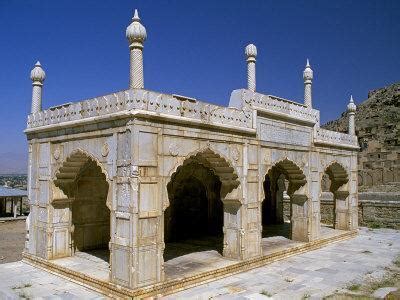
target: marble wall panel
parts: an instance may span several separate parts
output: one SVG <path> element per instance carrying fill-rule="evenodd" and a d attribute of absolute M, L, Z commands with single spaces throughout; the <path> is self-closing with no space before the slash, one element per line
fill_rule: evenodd
<path fill-rule="evenodd" d="M 158 207 L 158 184 L 154 182 L 145 183 L 141 182 L 139 188 L 139 210 L 140 214 L 144 213 L 144 214 L 157 211 Z"/>
<path fill-rule="evenodd" d="M 139 131 L 139 135 L 138 140 L 139 138 L 140 145 L 138 148 L 139 153 L 138 158 L 138 162 L 139 166 L 157 166 L 157 152 L 158 154 L 157 147 L 157 135 L 156 133 L 144 132 Z"/>
<path fill-rule="evenodd" d="M 157 268 L 158 264 L 157 255 L 157 251 L 156 246 L 146 246 L 139 248 L 138 257 L 138 268 L 140 271 L 138 274 L 138 281 L 139 285 L 143 285 L 157 281 Z"/>

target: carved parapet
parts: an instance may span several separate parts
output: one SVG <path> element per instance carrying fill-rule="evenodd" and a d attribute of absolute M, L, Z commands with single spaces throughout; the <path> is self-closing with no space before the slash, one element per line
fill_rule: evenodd
<path fill-rule="evenodd" d="M 342 133 L 333 131 L 326 130 L 326 129 L 319 128 L 316 130 L 316 134 L 314 137 L 314 143 L 316 144 L 320 144 L 330 146 L 342 147 L 346 148 L 357 149 L 359 149 L 357 136 Z"/>
<path fill-rule="evenodd" d="M 249 109 L 241 109 L 219 106 L 190 99 L 185 100 L 185 98 L 138 89 L 128 90 L 83 101 L 76 103 L 70 103 L 50 108 L 46 110 L 28 115 L 27 129 L 31 129 L 41 127 L 51 128 L 51 126 L 56 124 L 65 127 L 71 125 L 75 126 L 81 123 L 97 122 L 104 119 L 125 118 L 137 116 L 150 118 L 165 119 L 169 121 L 180 123 L 194 123 L 206 125 L 221 126 L 251 131 L 253 123 L 252 119 L 253 115 Z"/>
<path fill-rule="evenodd" d="M 234 106 L 239 108 L 248 107 L 255 109 L 261 113 L 272 115 L 282 118 L 301 122 L 313 125 L 314 124 L 319 122 L 319 111 L 306 106 L 306 105 L 285 99 L 270 95 L 266 95 L 242 89 L 233 91 L 231 98 L 230 106 Z"/>

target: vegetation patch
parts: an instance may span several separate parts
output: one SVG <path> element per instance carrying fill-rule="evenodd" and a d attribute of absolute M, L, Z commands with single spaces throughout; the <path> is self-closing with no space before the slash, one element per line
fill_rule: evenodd
<path fill-rule="evenodd" d="M 284 279 L 286 282 L 293 282 L 294 280 L 294 279 L 287 277 Z"/>
<path fill-rule="evenodd" d="M 302 298 L 302 300 L 309 299 L 311 297 L 310 294 L 306 293 L 302 296 L 301 300 Z"/>
<path fill-rule="evenodd" d="M 368 228 L 373 229 L 377 229 L 382 228 L 382 224 L 379 222 L 372 222 L 367 224 Z"/>
<path fill-rule="evenodd" d="M 262 290 L 260 294 L 261 294 L 268 297 L 272 297 L 272 293 L 271 293 L 266 290 Z"/>
<path fill-rule="evenodd" d="M 394 264 L 394 265 L 400 268 L 400 256 L 399 256 L 395 259 Z"/>
<path fill-rule="evenodd" d="M 28 288 L 32 286 L 32 284 L 30 283 L 21 283 L 23 284 L 12 287 L 13 290 L 21 289 L 26 288 Z"/>
<path fill-rule="evenodd" d="M 361 284 L 354 283 L 356 284 L 349 284 L 351 285 L 347 286 L 347 289 L 354 292 L 355 291 L 359 291 L 361 286 Z"/>

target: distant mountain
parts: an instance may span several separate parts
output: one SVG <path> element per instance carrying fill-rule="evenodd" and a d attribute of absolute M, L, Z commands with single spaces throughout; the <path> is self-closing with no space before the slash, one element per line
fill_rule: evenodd
<path fill-rule="evenodd" d="M 0 174 L 26 174 L 27 172 L 27 153 L 20 153 L 6 152 L 4 153 L 0 153 Z"/>
<path fill-rule="evenodd" d="M 400 82 L 389 86 L 368 92 L 368 97 L 365 101 L 358 105 L 356 115 L 356 131 L 361 149 L 358 156 L 359 182 L 360 190 L 375 190 L 379 189 L 385 191 L 400 190 Z M 344 112 L 341 117 L 322 126 L 327 129 L 336 131 L 347 132 L 348 128 L 348 117 L 347 112 Z M 385 188 L 377 188 L 380 186 L 388 186 Z"/>

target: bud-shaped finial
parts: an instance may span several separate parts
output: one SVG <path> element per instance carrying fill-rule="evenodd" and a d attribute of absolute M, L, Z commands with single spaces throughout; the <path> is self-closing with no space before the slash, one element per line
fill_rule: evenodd
<path fill-rule="evenodd" d="M 356 108 L 357 108 L 354 102 L 352 95 L 351 95 L 349 103 L 347 106 L 347 111 L 350 112 L 356 112 Z"/>
<path fill-rule="evenodd" d="M 144 26 L 140 23 L 140 20 L 139 15 L 137 9 L 135 9 L 134 15 L 132 19 L 132 23 L 127 27 L 126 32 L 126 36 L 128 40 L 130 45 L 140 47 L 142 47 L 145 40 L 146 40 L 147 36 L 146 30 Z"/>
<path fill-rule="evenodd" d="M 313 79 L 313 70 L 311 68 L 309 61 L 309 59 L 307 59 L 306 66 L 303 72 L 303 76 L 304 82 L 308 81 L 312 81 Z"/>
<path fill-rule="evenodd" d="M 32 89 L 32 98 L 31 109 L 31 113 L 35 113 L 41 111 L 42 109 L 42 93 L 43 83 L 46 77 L 44 70 L 43 70 L 39 61 L 38 60 L 34 67 L 31 71 L 30 77 L 32 81 L 33 88 Z"/>
<path fill-rule="evenodd" d="M 257 49 L 255 45 L 251 44 L 250 44 L 245 47 L 245 52 L 247 63 L 247 77 L 248 89 L 254 92 L 256 89 L 256 69 L 255 65 L 257 53 Z"/>
<path fill-rule="evenodd" d="M 31 71 L 30 77 L 33 82 L 33 84 L 43 84 L 44 81 L 46 77 L 46 75 L 39 61 L 37 61 L 34 68 Z"/>
<path fill-rule="evenodd" d="M 248 60 L 250 59 L 255 61 L 255 60 L 257 56 L 257 49 L 255 45 L 254 44 L 250 44 L 245 47 L 245 54 Z"/>

